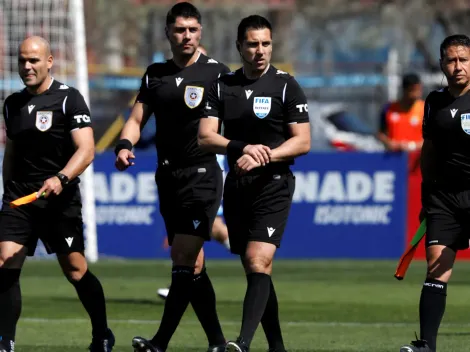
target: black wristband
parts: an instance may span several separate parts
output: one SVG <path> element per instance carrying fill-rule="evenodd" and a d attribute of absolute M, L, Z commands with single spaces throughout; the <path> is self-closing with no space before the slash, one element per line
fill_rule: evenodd
<path fill-rule="evenodd" d="M 243 149 L 249 144 L 244 142 L 232 140 L 228 143 L 227 148 L 227 153 L 232 153 L 243 154 Z"/>
<path fill-rule="evenodd" d="M 126 149 L 132 151 L 133 146 L 131 142 L 127 139 L 121 139 L 117 144 L 114 151 L 116 156 L 117 156 L 119 152 L 123 149 Z"/>
<path fill-rule="evenodd" d="M 235 161 L 243 155 L 243 149 L 249 144 L 239 141 L 233 140 L 228 143 L 227 148 L 227 156 L 229 160 L 231 160 Z"/>

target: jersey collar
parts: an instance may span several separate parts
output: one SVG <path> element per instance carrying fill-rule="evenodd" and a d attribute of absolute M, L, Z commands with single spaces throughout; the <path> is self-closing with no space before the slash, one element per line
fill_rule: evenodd
<path fill-rule="evenodd" d="M 271 64 L 268 64 L 267 68 L 264 71 L 261 75 L 261 76 L 256 79 L 252 79 L 248 78 L 245 74 L 244 68 L 242 65 L 241 71 L 242 69 L 242 74 L 245 79 L 249 81 L 254 81 L 258 80 L 266 75 L 271 69 Z"/>

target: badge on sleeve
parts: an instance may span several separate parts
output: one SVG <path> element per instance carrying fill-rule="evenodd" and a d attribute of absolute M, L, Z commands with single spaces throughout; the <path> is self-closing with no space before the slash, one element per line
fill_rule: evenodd
<path fill-rule="evenodd" d="M 204 89 L 203 87 L 190 86 L 186 86 L 185 90 L 184 99 L 186 104 L 189 108 L 193 109 L 200 105 L 201 102 L 203 97 Z"/>
<path fill-rule="evenodd" d="M 271 108 L 271 97 L 255 97 L 253 101 L 253 110 L 256 116 L 261 119 L 265 118 L 269 113 Z"/>
<path fill-rule="evenodd" d="M 470 135 L 470 113 L 466 113 L 468 114 L 461 114 L 461 125 L 462 129 L 465 133 Z"/>
<path fill-rule="evenodd" d="M 36 128 L 42 132 L 44 132 L 51 128 L 52 122 L 53 112 L 51 111 L 38 111 L 36 114 Z"/>

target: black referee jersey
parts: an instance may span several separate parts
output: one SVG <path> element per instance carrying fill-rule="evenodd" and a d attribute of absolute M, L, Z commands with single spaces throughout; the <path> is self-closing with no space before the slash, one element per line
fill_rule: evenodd
<path fill-rule="evenodd" d="M 456 98 L 449 93 L 448 88 L 444 88 L 430 93 L 426 99 L 423 123 L 423 138 L 432 141 L 435 153 L 435 160 L 437 175 L 437 182 L 448 187 L 463 189 L 470 189 L 470 92 L 464 95 Z"/>
<path fill-rule="evenodd" d="M 216 117 L 222 120 L 224 125 L 224 136 L 230 140 L 242 141 L 248 144 L 262 144 L 273 149 L 284 143 L 290 136 L 288 126 L 292 124 L 309 122 L 307 100 L 305 95 L 295 78 L 271 65 L 265 74 L 256 80 L 250 80 L 243 74 L 243 68 L 222 77 L 214 83 L 208 96 L 208 100 L 203 113 L 205 117 Z M 236 162 L 235 156 L 228 154 L 228 163 L 231 169 Z M 292 164 L 294 160 L 286 163 L 284 164 Z"/>
<path fill-rule="evenodd" d="M 201 53 L 196 62 L 188 67 L 180 68 L 171 59 L 163 63 L 155 63 L 149 66 L 143 77 L 137 101 L 149 106 L 156 119 L 156 145 L 158 158 L 160 163 L 167 161 L 173 166 L 185 167 L 216 160 L 215 154 L 201 151 L 197 142 L 197 136 L 203 103 L 212 84 L 217 78 L 230 71 L 228 67 Z"/>
<path fill-rule="evenodd" d="M 12 177 L 14 181 L 23 182 L 32 182 L 43 181 L 52 176 L 64 168 L 76 150 L 72 139 L 71 132 L 76 129 L 91 126 L 90 111 L 83 97 L 78 90 L 53 79 L 51 85 L 45 92 L 35 95 L 31 94 L 25 89 L 12 94 L 5 100 L 3 108 L 7 136 L 13 143 L 14 156 L 12 168 Z M 78 177 L 73 183 L 79 182 Z"/>

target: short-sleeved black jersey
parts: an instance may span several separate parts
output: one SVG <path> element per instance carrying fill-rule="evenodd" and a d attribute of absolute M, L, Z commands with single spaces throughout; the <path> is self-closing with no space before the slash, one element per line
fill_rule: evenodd
<path fill-rule="evenodd" d="M 197 136 L 201 114 L 208 91 L 215 80 L 220 76 L 231 71 L 228 67 L 200 53 L 198 60 L 193 64 L 187 67 L 181 68 L 176 65 L 173 60 L 169 60 L 164 63 L 155 63 L 149 66 L 143 78 L 137 101 L 149 106 L 156 119 L 156 144 L 159 161 L 168 160 L 172 165 L 186 166 L 204 162 L 215 159 L 215 155 L 201 150 L 197 143 Z"/>
<path fill-rule="evenodd" d="M 279 70 L 271 65 L 265 74 L 256 80 L 248 80 L 241 69 L 226 75 L 217 80 L 212 87 L 203 113 L 203 117 L 216 117 L 222 120 L 224 125 L 224 136 L 230 140 L 242 141 L 249 144 L 263 144 L 273 149 L 281 145 L 290 137 L 288 128 L 289 124 L 309 122 L 308 109 L 306 96 L 294 77 L 283 71 Z M 228 160 L 229 165 L 234 165 L 237 160 Z"/>
<path fill-rule="evenodd" d="M 83 97 L 78 90 L 55 80 L 53 80 L 47 91 L 37 95 L 32 95 L 25 89 L 12 94 L 5 100 L 3 108 L 7 137 L 13 142 L 14 156 L 12 168 L 13 180 L 21 182 L 31 182 L 42 181 L 54 175 L 65 167 L 75 151 L 71 131 L 81 128 L 91 126 L 90 111 Z"/>
<path fill-rule="evenodd" d="M 423 123 L 423 138 L 432 141 L 436 154 L 436 158 L 438 182 L 453 188 L 463 188 L 470 189 L 470 93 L 466 93 L 465 95 L 455 98 L 450 94 L 447 87 L 430 93 L 426 99 Z"/>

